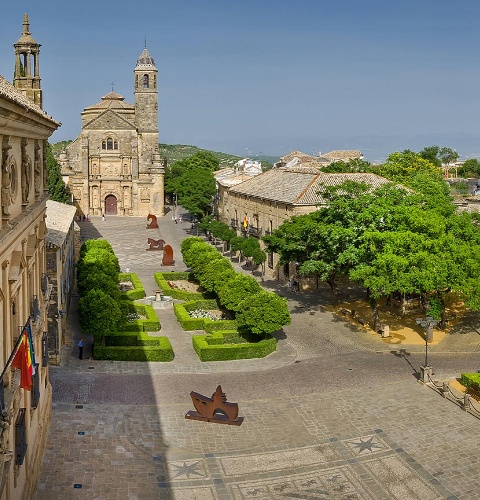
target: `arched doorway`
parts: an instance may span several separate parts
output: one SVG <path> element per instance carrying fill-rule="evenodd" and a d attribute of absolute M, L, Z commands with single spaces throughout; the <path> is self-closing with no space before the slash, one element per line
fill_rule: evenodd
<path fill-rule="evenodd" d="M 113 195 L 107 195 L 105 199 L 105 215 L 117 215 L 117 198 Z"/>

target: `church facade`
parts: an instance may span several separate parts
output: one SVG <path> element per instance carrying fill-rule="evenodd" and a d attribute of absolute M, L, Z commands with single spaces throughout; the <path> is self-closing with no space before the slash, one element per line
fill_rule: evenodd
<path fill-rule="evenodd" d="M 145 47 L 137 62 L 134 72 L 134 105 L 127 103 L 124 97 L 113 91 L 102 97 L 100 102 L 84 109 L 82 113 L 82 132 L 66 149 L 59 159 L 61 170 L 77 210 L 77 216 L 89 215 L 124 216 L 145 216 L 151 213 L 157 216 L 164 216 L 164 166 L 159 153 L 158 110 L 158 91 L 157 70 L 153 59 Z"/>

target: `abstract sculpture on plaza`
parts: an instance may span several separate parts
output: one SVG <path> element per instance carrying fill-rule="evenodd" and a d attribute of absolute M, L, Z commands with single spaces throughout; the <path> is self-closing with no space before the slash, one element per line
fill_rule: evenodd
<path fill-rule="evenodd" d="M 145 249 L 148 251 L 155 250 L 163 250 L 164 248 L 165 240 L 161 239 L 157 240 L 155 240 L 151 238 L 147 238 L 147 243 L 149 244 L 149 248 Z"/>
<path fill-rule="evenodd" d="M 159 227 L 157 222 L 157 218 L 156 216 L 152 214 L 148 214 L 147 219 L 147 224 L 146 228 L 149 229 L 155 229 Z M 149 223 L 148 221 L 150 220 L 151 222 Z"/>
<path fill-rule="evenodd" d="M 163 267 L 164 266 L 170 266 L 174 265 L 173 254 L 173 250 L 171 246 L 170 245 L 166 245 L 163 250 L 164 250 L 162 262 Z"/>
<path fill-rule="evenodd" d="M 216 390 L 213 394 L 211 398 L 202 395 L 193 391 L 190 394 L 194 405 L 197 411 L 190 410 L 185 416 L 186 419 L 205 421 L 213 423 L 219 423 L 240 426 L 244 419 L 244 417 L 238 417 L 238 403 L 227 403 L 226 394 L 222 392 L 222 388 L 219 384 Z"/>

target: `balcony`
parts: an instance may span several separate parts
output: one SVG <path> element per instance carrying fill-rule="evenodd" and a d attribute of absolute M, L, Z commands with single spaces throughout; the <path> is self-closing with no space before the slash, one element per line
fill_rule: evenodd
<path fill-rule="evenodd" d="M 259 238 L 261 236 L 262 232 L 262 228 L 258 228 L 251 226 L 249 226 L 248 229 L 248 233 L 252 236 Z"/>

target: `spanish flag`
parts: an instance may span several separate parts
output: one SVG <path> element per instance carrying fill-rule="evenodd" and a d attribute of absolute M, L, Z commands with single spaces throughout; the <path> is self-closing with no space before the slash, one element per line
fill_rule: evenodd
<path fill-rule="evenodd" d="M 21 373 L 20 387 L 26 390 L 30 391 L 33 383 L 32 378 L 33 372 L 32 355 L 33 345 L 31 349 L 27 327 L 22 330 L 22 340 L 21 340 L 14 358 L 11 365 L 12 366 L 20 369 Z"/>
<path fill-rule="evenodd" d="M 243 225 L 245 229 L 248 227 L 248 219 L 247 215 L 244 216 Z"/>

